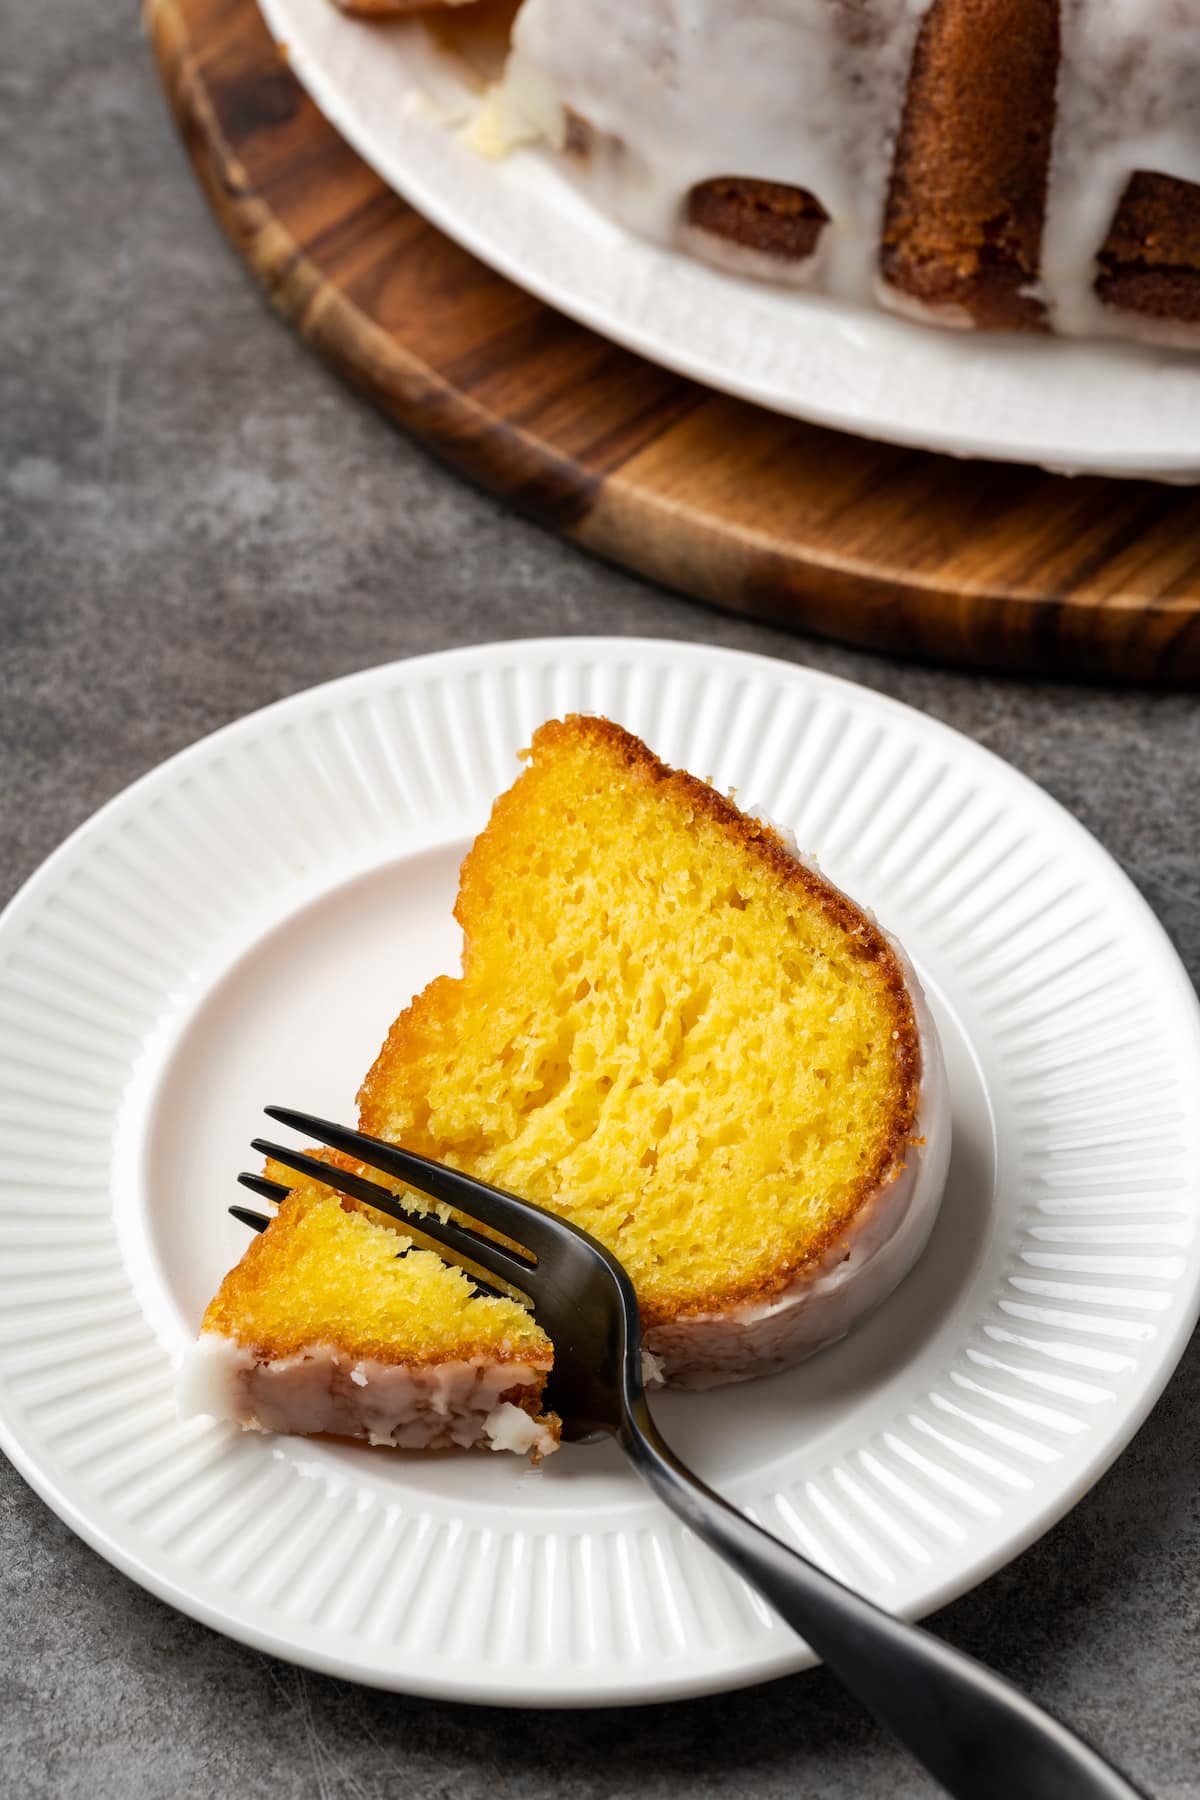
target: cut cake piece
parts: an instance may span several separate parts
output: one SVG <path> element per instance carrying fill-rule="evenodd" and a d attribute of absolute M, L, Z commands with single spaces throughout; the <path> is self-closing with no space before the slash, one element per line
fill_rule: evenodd
<path fill-rule="evenodd" d="M 558 1421 L 541 1410 L 542 1391 L 553 1359 L 549 1341 L 517 1301 L 479 1293 L 468 1275 L 375 1213 L 323 1185 L 271 1164 L 270 1176 L 294 1186 L 267 1229 L 250 1243 L 240 1263 L 226 1275 L 204 1318 L 201 1335 L 185 1360 L 180 1387 L 181 1410 L 232 1418 L 247 1428 L 365 1438 L 372 1444 L 414 1449 L 484 1446 L 543 1455 L 557 1447 Z M 339 1166 L 356 1172 L 361 1165 L 329 1155 L 332 1184 Z"/>
<path fill-rule="evenodd" d="M 691 776 L 665 767 L 639 740 L 605 719 L 573 716 L 536 732 L 525 772 L 501 798 L 463 865 L 456 914 L 464 932 L 463 975 L 435 979 L 398 1018 L 359 1096 L 362 1129 L 479 1176 L 575 1221 L 614 1249 L 636 1284 L 655 1372 L 684 1385 L 706 1385 L 781 1369 L 837 1339 L 893 1289 L 924 1248 L 942 1193 L 950 1143 L 942 1054 L 918 983 L 902 952 L 877 924 L 796 854 L 780 833 Z M 182 1405 L 274 1431 L 327 1432 L 410 1448 L 484 1444 L 543 1454 L 557 1442 L 557 1421 L 541 1411 L 552 1346 L 517 1301 L 476 1296 L 469 1278 L 376 1213 L 336 1194 L 337 1168 L 358 1166 L 330 1154 L 330 1188 L 269 1167 L 293 1191 L 217 1292 L 183 1372 Z"/>
<path fill-rule="evenodd" d="M 941 1050 L 917 979 L 900 949 L 869 916 L 795 854 L 779 833 L 690 775 L 667 768 L 636 738 L 603 718 L 574 716 L 538 729 L 523 774 L 499 800 L 463 865 L 455 914 L 464 932 L 463 975 L 434 980 L 398 1018 L 360 1094 L 361 1128 L 483 1178 L 572 1219 L 610 1247 L 629 1271 L 640 1298 L 647 1345 L 672 1380 L 700 1386 L 782 1368 L 837 1338 L 896 1286 L 925 1245 L 942 1193 L 950 1143 Z"/>

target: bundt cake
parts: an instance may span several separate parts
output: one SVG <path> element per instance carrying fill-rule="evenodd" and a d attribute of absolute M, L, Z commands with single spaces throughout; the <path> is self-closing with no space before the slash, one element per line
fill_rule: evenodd
<path fill-rule="evenodd" d="M 180 1381 L 181 1410 L 233 1419 L 248 1429 L 333 1434 L 407 1449 L 486 1446 L 543 1455 L 557 1446 L 558 1421 L 542 1412 L 540 1396 L 552 1362 L 550 1344 L 520 1303 L 479 1292 L 468 1276 L 381 1216 L 336 1193 L 337 1168 L 358 1169 L 350 1160 L 322 1154 L 330 1165 L 330 1187 L 271 1163 L 269 1175 L 292 1188 L 276 1216 L 225 1278 L 206 1312 L 200 1336 L 185 1358 Z"/>
<path fill-rule="evenodd" d="M 558 148 L 600 205 L 639 232 L 728 268 L 892 308 L 943 325 L 1139 337 L 1183 345 L 1200 345 L 1200 0 L 525 0 L 515 19 L 508 73 L 489 103 L 475 141 L 493 146 L 539 136 Z"/>
<path fill-rule="evenodd" d="M 873 920 L 795 854 L 780 833 L 693 777 L 667 768 L 637 739 L 606 719 L 575 716 L 540 727 L 521 773 L 464 860 L 455 912 L 464 937 L 461 977 L 438 977 L 398 1017 L 359 1095 L 361 1129 L 483 1178 L 578 1222 L 616 1252 L 635 1282 L 656 1375 L 704 1386 L 780 1369 L 837 1339 L 896 1286 L 925 1245 L 944 1187 L 950 1135 L 940 1048 L 918 983 L 902 953 Z M 378 1216 L 335 1194 L 340 1159 L 331 1157 L 330 1188 L 302 1182 L 214 1299 L 184 1377 L 185 1404 L 272 1429 L 323 1430 L 409 1446 L 488 1441 L 544 1451 L 555 1427 L 538 1409 L 551 1347 L 516 1301 L 473 1297 L 468 1280 Z"/>

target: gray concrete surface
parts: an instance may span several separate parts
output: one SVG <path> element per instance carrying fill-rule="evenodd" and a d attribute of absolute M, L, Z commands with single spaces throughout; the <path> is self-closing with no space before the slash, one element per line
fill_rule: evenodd
<path fill-rule="evenodd" d="M 0 897 L 6 897 L 80 819 L 164 756 L 240 713 L 317 681 L 392 657 L 501 636 L 580 631 L 665 635 L 761 650 L 849 676 L 920 706 L 984 742 L 1044 784 L 1105 843 L 1146 894 L 1196 975 L 1200 968 L 1200 714 L 1194 699 L 1044 686 L 901 666 L 722 617 L 582 558 L 446 474 L 344 390 L 268 316 L 210 220 L 169 124 L 129 6 L 0 3 L 0 282 Z M 872 1800 L 934 1791 L 821 1672 L 710 1701 L 613 1714 L 505 1714 L 409 1700 L 298 1672 L 224 1640 L 152 1599 L 89 1551 L 0 1463 L 0 1786 L 15 1797 L 270 1796 L 272 1800 L 508 1800 L 512 1796 Z M 935 1620 L 946 1637 L 990 1661 L 1104 1745 L 1160 1800 L 1199 1796 L 1200 1357 L 1193 1346 L 1156 1412 L 1114 1471 L 1035 1549 Z"/>

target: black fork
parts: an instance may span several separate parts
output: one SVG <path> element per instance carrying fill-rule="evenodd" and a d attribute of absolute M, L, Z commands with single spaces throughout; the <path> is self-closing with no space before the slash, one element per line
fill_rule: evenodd
<path fill-rule="evenodd" d="M 470 1176 L 356 1131 L 287 1108 L 267 1107 L 272 1119 L 395 1179 L 485 1226 L 485 1231 L 423 1211 L 369 1180 L 287 1147 L 255 1139 L 254 1148 L 284 1165 L 355 1197 L 441 1245 L 457 1261 L 526 1296 L 555 1350 L 545 1401 L 561 1418 L 563 1439 L 576 1444 L 614 1437 L 643 1479 L 675 1513 L 761 1593 L 859 1699 L 958 1800 L 1138 1800 L 1137 1790 L 1090 1747 L 1005 1680 L 921 1628 L 896 1619 L 781 1543 L 721 1498 L 675 1456 L 654 1425 L 644 1390 L 638 1305 L 630 1278 L 615 1257 L 589 1234 L 568 1222 Z M 242 1175 L 241 1183 L 267 1198 L 282 1199 L 288 1190 L 259 1176 Z M 229 1210 L 258 1230 L 268 1220 L 241 1207 Z"/>

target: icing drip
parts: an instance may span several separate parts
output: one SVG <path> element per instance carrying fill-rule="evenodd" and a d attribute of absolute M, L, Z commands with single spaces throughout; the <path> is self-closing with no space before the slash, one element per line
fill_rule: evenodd
<path fill-rule="evenodd" d="M 1200 0 L 1060 0 L 1061 50 L 1041 263 L 1041 286 L 1054 329 L 1074 335 L 1128 334 L 1137 327 L 1131 315 L 1105 307 L 1095 295 L 1096 259 L 1128 180 L 1135 171 L 1149 171 L 1200 184 Z"/>
<path fill-rule="evenodd" d="M 511 136 L 542 135 L 563 142 L 562 108 L 588 121 L 597 135 L 582 173 L 598 203 L 634 230 L 659 241 L 703 250 L 699 234 L 687 227 L 684 201 L 694 185 L 716 177 L 733 176 L 791 184 L 814 194 L 831 217 L 805 270 L 811 284 L 830 293 L 866 301 L 873 293 L 885 196 L 913 46 L 928 0 L 858 0 L 852 7 L 827 0 L 556 0 L 526 0 L 516 24 L 503 102 Z M 714 259 L 761 274 L 750 263 L 727 244 L 713 248 Z"/>

